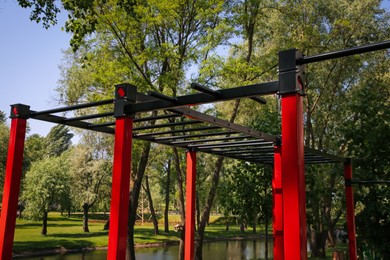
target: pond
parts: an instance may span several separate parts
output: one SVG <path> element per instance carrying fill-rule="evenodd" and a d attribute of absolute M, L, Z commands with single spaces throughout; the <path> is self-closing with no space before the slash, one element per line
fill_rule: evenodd
<path fill-rule="evenodd" d="M 229 259 L 265 259 L 265 239 L 254 239 L 252 240 L 239 240 L 219 241 L 204 243 L 203 248 L 203 260 Z M 168 246 L 166 247 L 140 248 L 136 248 L 136 258 L 139 260 L 154 259 L 177 260 L 179 247 L 177 246 Z M 51 256 L 28 258 L 34 260 L 105 260 L 107 256 L 107 251 L 94 251 L 83 253 Z M 268 253 L 269 258 L 272 258 L 272 238 L 269 238 Z"/>

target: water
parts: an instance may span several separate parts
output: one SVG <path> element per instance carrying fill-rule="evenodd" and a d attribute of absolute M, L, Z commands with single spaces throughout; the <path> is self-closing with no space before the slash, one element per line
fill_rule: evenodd
<path fill-rule="evenodd" d="M 265 239 L 256 239 L 254 240 L 217 241 L 215 242 L 204 243 L 203 248 L 203 260 L 212 260 L 225 259 L 229 260 L 244 259 L 265 259 Z M 169 246 L 165 247 L 141 248 L 136 248 L 136 258 L 139 260 L 156 259 L 173 260 L 177 260 L 179 250 L 178 246 Z M 51 256 L 28 258 L 34 260 L 105 260 L 107 256 L 107 251 L 94 251 L 83 253 Z M 270 259 L 272 256 L 272 239 L 269 239 L 268 250 L 268 255 Z"/>

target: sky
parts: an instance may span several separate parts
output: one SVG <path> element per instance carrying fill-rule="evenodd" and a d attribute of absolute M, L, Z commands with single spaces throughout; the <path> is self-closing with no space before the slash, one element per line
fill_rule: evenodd
<path fill-rule="evenodd" d="M 70 35 L 60 29 L 66 18 L 62 13 L 59 18 L 59 25 L 48 29 L 41 28 L 43 26 L 29 20 L 30 10 L 19 7 L 16 0 L 0 0 L 0 110 L 9 115 L 10 105 L 20 103 L 30 105 L 32 110 L 38 111 L 58 107 L 58 103 L 55 100 L 57 83 L 60 78 L 60 71 L 58 67 L 61 63 L 63 56 L 63 51 L 69 47 Z M 34 120 L 29 120 L 30 131 L 30 135 L 36 133 L 45 136 L 55 124 Z M 389 10 L 390 8 L 390 0 L 384 0 L 382 6 Z"/>
<path fill-rule="evenodd" d="M 57 66 L 61 63 L 63 55 L 62 51 L 67 49 L 69 45 L 70 35 L 61 30 L 61 26 L 57 26 L 46 30 L 39 24 L 29 21 L 30 10 L 21 8 L 18 4 L 16 0 L 0 0 L 0 110 L 4 112 L 9 116 L 10 106 L 12 104 L 20 103 L 30 105 L 32 110 L 44 110 L 59 106 L 55 101 L 57 82 L 60 77 L 60 72 Z M 54 124 L 44 122 L 36 120 L 28 120 L 30 128 L 29 134 L 37 133 L 41 135 L 46 135 Z M 62 25 L 66 15 L 60 15 L 60 24 Z"/>

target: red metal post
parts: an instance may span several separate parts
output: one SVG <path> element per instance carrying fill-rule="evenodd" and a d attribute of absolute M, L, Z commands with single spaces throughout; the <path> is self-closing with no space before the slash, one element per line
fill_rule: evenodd
<path fill-rule="evenodd" d="M 306 197 L 304 167 L 304 137 L 303 114 L 303 99 L 302 95 L 304 94 L 303 77 L 304 68 L 297 66 L 296 60 L 303 56 L 296 50 L 292 49 L 279 53 L 279 77 L 280 93 L 282 101 L 282 176 L 283 207 L 284 255 L 285 259 L 307 259 L 307 239 L 306 216 Z"/>
<path fill-rule="evenodd" d="M 111 197 L 110 216 L 109 234 L 108 243 L 108 254 L 107 259 L 113 260 L 126 259 L 126 251 L 128 232 L 129 195 L 130 182 L 131 164 L 132 136 L 132 127 L 133 119 L 129 117 L 120 117 L 116 119 L 114 154 Z"/>
<path fill-rule="evenodd" d="M 346 159 L 344 165 L 345 188 L 346 195 L 347 217 L 348 238 L 349 242 L 349 259 L 354 260 L 358 259 L 357 258 L 357 252 L 356 233 L 355 220 L 354 205 L 354 201 L 353 190 L 351 185 L 352 175 L 352 164 L 350 159 Z"/>
<path fill-rule="evenodd" d="M 274 146 L 274 163 L 272 184 L 273 192 L 273 241 L 274 239 L 273 248 L 273 255 L 275 260 L 284 260 L 284 252 L 283 229 L 283 212 L 282 181 L 281 156 L 282 150 L 281 146 Z"/>
<path fill-rule="evenodd" d="M 7 260 L 12 258 L 12 251 L 16 221 L 18 201 L 22 171 L 23 154 L 27 120 L 23 118 L 13 118 L 11 124 L 9 144 L 4 185 L 0 223 L 0 259 Z"/>
<path fill-rule="evenodd" d="M 194 247 L 195 225 L 195 212 L 196 190 L 196 152 L 192 150 L 188 151 L 186 156 L 187 160 L 187 167 L 186 190 L 186 208 L 185 231 L 185 238 L 184 243 L 185 241 L 184 258 L 186 260 L 190 260 L 194 259 Z"/>
<path fill-rule="evenodd" d="M 282 149 L 282 171 L 283 175 L 282 179 L 283 201 L 283 218 L 284 240 L 284 252 L 286 259 L 307 259 L 306 212 L 305 179 L 304 172 L 304 154 L 302 98 L 300 94 L 294 93 L 282 97 L 282 136 L 283 140 Z"/>

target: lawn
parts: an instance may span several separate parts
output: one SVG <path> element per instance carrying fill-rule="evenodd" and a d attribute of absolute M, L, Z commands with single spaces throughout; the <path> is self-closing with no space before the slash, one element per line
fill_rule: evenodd
<path fill-rule="evenodd" d="M 41 222 L 36 222 L 20 219 L 17 220 L 13 250 L 14 252 L 29 251 L 40 251 L 46 249 L 59 249 L 63 248 L 70 249 L 76 249 L 90 247 L 106 247 L 108 240 L 108 231 L 103 231 L 104 221 L 89 221 L 89 233 L 82 232 L 82 218 L 76 214 L 69 218 L 62 216 L 56 212 L 50 212 L 48 222 L 48 234 L 44 236 L 40 234 L 41 228 Z M 174 232 L 173 225 L 178 223 L 180 218 L 176 215 L 170 216 L 170 233 L 163 232 L 163 223 L 159 223 L 160 235 L 153 235 L 153 225 L 147 222 L 142 225 L 138 221 L 135 229 L 135 241 L 137 245 L 144 244 L 163 243 L 167 242 L 174 243 L 178 242 L 179 233 Z M 243 234 L 239 230 L 237 226 L 231 226 L 229 232 L 225 232 L 225 226 L 219 220 L 219 216 L 211 216 L 210 221 L 211 225 L 206 227 L 206 232 L 205 239 L 214 239 L 241 236 L 253 236 L 253 233 L 249 230 Z"/>

